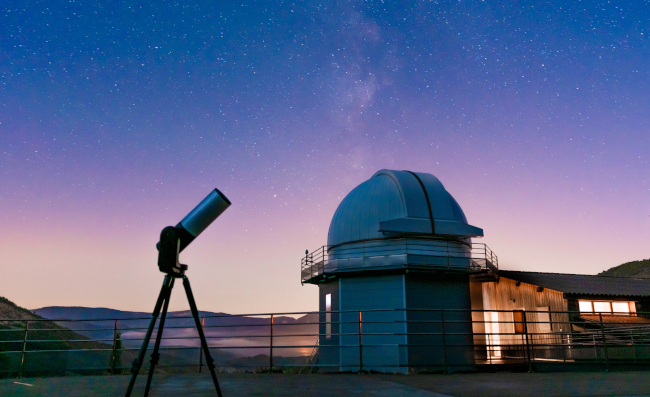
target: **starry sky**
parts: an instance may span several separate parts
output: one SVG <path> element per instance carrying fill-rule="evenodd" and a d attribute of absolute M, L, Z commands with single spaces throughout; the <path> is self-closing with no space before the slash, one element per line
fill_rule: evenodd
<path fill-rule="evenodd" d="M 317 287 L 300 284 L 299 268 L 301 255 L 326 243 L 328 225 L 338 204 L 347 193 L 382 167 L 434 173 L 464 209 L 470 223 L 485 230 L 484 242 L 496 252 L 504 269 L 594 274 L 623 262 L 650 258 L 650 3 L 646 1 L 309 1 L 174 2 L 6 0 L 0 6 L 0 294 L 29 309 L 52 305 L 104 307 L 151 312 L 164 275 L 157 271 L 155 243 L 163 226 L 174 225 L 216 186 L 234 204 L 182 253 L 200 309 L 236 313 L 317 310 Z M 188 308 L 180 288 L 171 300 L 170 311 Z"/>

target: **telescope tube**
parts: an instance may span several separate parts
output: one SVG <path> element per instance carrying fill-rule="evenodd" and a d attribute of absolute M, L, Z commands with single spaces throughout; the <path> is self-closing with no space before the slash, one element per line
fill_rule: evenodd
<path fill-rule="evenodd" d="M 231 202 L 216 188 L 202 201 L 184 218 L 176 225 L 180 242 L 179 253 L 186 247 L 214 221 L 219 216 L 231 205 Z"/>

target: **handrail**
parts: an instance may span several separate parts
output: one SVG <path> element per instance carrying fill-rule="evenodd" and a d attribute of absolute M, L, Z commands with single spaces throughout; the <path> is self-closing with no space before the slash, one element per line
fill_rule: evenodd
<path fill-rule="evenodd" d="M 366 265 L 364 261 L 368 261 L 383 257 L 388 259 L 397 255 L 415 255 L 440 259 L 446 257 L 446 266 L 440 263 L 427 265 L 420 264 L 412 265 L 405 263 L 400 267 L 412 267 L 436 269 L 443 268 L 468 270 L 474 272 L 482 272 L 498 275 L 498 257 L 485 243 L 472 243 L 469 247 L 465 247 L 459 242 L 440 239 L 419 237 L 407 238 L 399 238 L 375 239 L 344 246 L 322 246 L 311 252 L 307 251 L 306 255 L 301 260 L 301 283 L 317 280 L 322 276 L 328 273 L 332 274 L 340 272 L 373 269 L 379 268 L 376 264 Z M 361 260 L 361 265 L 356 264 L 350 268 L 338 266 L 340 260 Z"/>
<path fill-rule="evenodd" d="M 284 313 L 206 316 L 205 334 L 220 367 L 235 368 L 261 368 L 259 358 L 267 357 L 275 368 L 318 368 L 322 371 L 344 367 L 356 367 L 361 356 L 365 368 L 399 367 L 404 364 L 390 362 L 380 365 L 373 349 L 417 347 L 425 352 L 431 347 L 430 362 L 408 365 L 415 368 L 428 365 L 443 368 L 435 349 L 442 348 L 449 360 L 453 360 L 459 349 L 465 349 L 475 356 L 470 365 L 505 363 L 527 365 L 546 361 L 606 365 L 642 363 L 650 364 L 650 313 L 640 312 L 630 315 L 610 316 L 607 322 L 582 317 L 590 314 L 568 311 L 551 311 L 552 317 L 538 317 L 538 313 L 548 315 L 549 311 L 526 311 L 524 319 L 526 326 L 525 334 L 517 332 L 512 310 L 416 309 L 378 309 L 361 311 L 349 310 L 330 311 L 329 321 L 324 321 L 326 312 L 291 312 L 302 317 L 284 323 L 277 321 Z M 95 320 L 61 319 L 56 320 L 38 319 L 38 323 L 50 322 L 51 328 L 24 326 L 25 321 L 10 319 L 2 320 L 3 324 L 17 324 L 2 330 L 0 345 L 0 372 L 12 376 L 45 373 L 57 369 L 61 371 L 108 371 L 115 374 L 126 369 L 142 338 L 143 328 L 136 323 L 146 318 L 133 319 L 107 319 Z M 166 328 L 162 338 L 162 353 L 169 361 L 161 358 L 161 364 L 176 367 L 199 364 L 198 340 L 195 329 L 189 325 Z M 333 349 L 352 352 L 349 357 L 335 365 L 327 361 L 327 352 Z M 73 331 L 57 326 L 68 321 L 86 325 Z M 113 321 L 114 328 L 93 328 L 96 322 Z M 271 330 L 268 318 L 274 316 L 272 344 L 268 343 Z M 498 314 L 486 321 L 488 312 Z M 170 316 L 170 320 L 186 318 Z M 363 328 L 358 327 L 363 317 Z M 63 353 L 66 360 L 58 359 Z"/>

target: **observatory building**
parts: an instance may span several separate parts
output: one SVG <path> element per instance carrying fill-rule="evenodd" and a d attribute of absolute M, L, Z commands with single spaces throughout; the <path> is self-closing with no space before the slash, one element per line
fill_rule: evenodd
<path fill-rule="evenodd" d="M 330 224 L 327 245 L 307 255 L 302 262 L 302 283 L 318 284 L 321 316 L 320 365 L 343 371 L 352 370 L 363 360 L 363 367 L 386 372 L 431 364 L 434 356 L 440 365 L 462 367 L 473 363 L 471 305 L 469 276 L 473 273 L 489 273 L 491 252 L 484 246 L 471 245 L 471 238 L 484 236 L 482 229 L 469 224 L 461 208 L 436 177 L 430 174 L 406 171 L 380 170 L 349 193 L 339 205 Z M 465 347 L 441 349 L 443 336 L 447 346 L 459 345 Z M 446 309 L 445 319 L 439 317 L 443 314 L 430 309 Z M 436 335 L 418 335 L 433 329 Z M 359 343 L 363 343 L 363 357 L 359 353 Z"/>
<path fill-rule="evenodd" d="M 595 342 L 596 333 L 611 328 L 611 337 L 623 346 L 628 342 L 620 340 L 619 324 L 646 326 L 650 321 L 647 311 L 650 306 L 650 280 L 600 276 L 499 270 L 497 256 L 484 244 L 473 242 L 472 238 L 483 237 L 483 230 L 469 224 L 460 206 L 437 178 L 431 174 L 406 171 L 380 170 L 349 193 L 338 206 L 330 224 L 327 245 L 306 254 L 301 263 L 301 282 L 319 286 L 319 333 L 318 366 L 323 371 L 373 370 L 382 372 L 439 371 L 454 371 L 505 359 L 526 360 L 547 360 L 588 359 L 594 348 L 585 349 L 575 342 L 589 338 Z"/>

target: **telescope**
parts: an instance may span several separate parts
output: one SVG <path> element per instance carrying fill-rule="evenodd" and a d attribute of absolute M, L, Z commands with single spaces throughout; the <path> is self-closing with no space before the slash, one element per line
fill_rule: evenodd
<path fill-rule="evenodd" d="M 184 218 L 174 227 L 170 226 L 164 228 L 161 233 L 160 241 L 156 244 L 159 252 L 158 259 L 158 267 L 161 272 L 177 277 L 181 277 L 188 266 L 179 263 L 179 254 L 215 220 L 219 216 L 231 205 L 231 202 L 216 188 L 202 201 Z"/>
<path fill-rule="evenodd" d="M 134 387 L 136 379 L 144 361 L 145 355 L 159 315 L 160 319 L 153 351 L 151 355 L 151 363 L 144 394 L 147 397 L 151 386 L 154 370 L 160 357 L 159 350 L 170 298 L 175 279 L 182 278 L 183 284 L 198 333 L 201 345 L 218 397 L 223 397 L 216 377 L 214 360 L 211 355 L 203 330 L 203 326 L 199 318 L 199 314 L 190 285 L 189 280 L 185 274 L 187 266 L 179 263 L 179 254 L 219 216 L 232 204 L 219 190 L 215 188 L 184 218 L 175 226 L 168 226 L 163 229 L 157 244 L 158 254 L 158 266 L 160 271 L 166 274 L 148 327 L 139 354 L 132 364 L 130 381 L 126 391 L 125 397 L 130 397 Z"/>

